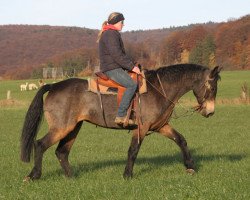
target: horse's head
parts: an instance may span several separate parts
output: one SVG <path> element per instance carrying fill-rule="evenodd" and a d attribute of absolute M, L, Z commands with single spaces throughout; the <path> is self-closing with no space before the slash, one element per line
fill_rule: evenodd
<path fill-rule="evenodd" d="M 197 111 L 202 115 L 206 117 L 212 116 L 214 114 L 215 106 L 215 100 L 217 92 L 217 82 L 220 78 L 219 74 L 222 68 L 217 66 L 212 70 L 211 70 L 205 74 L 203 79 L 196 84 L 194 86 L 193 90 L 194 94 L 196 97 L 199 104 L 196 108 L 196 112 Z"/>

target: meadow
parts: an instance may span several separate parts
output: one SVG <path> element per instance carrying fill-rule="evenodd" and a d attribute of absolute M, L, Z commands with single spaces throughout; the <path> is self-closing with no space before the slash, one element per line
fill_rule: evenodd
<path fill-rule="evenodd" d="M 185 136 L 195 162 L 197 174 L 193 175 L 186 174 L 180 151 L 175 143 L 155 133 L 145 138 L 134 167 L 134 177 L 130 180 L 124 180 L 122 174 L 126 163 L 127 153 L 131 138 L 131 134 L 126 131 L 105 129 L 88 123 L 84 124 L 71 151 L 69 158 L 74 175 L 72 179 L 65 178 L 62 170 L 54 153 L 56 144 L 45 153 L 43 161 L 43 173 L 41 179 L 37 181 L 23 182 L 23 178 L 28 175 L 33 166 L 33 161 L 28 164 L 21 162 L 19 158 L 19 141 L 23 122 L 28 106 L 37 91 L 20 91 L 19 84 L 27 82 L 22 80 L 14 81 L 0 81 L 0 115 L 0 132 L 1 136 L 0 145 L 0 180 L 1 184 L 0 191 L 0 199 L 120 199 L 221 199 L 250 199 L 250 179 L 249 175 L 250 169 L 250 104 L 232 101 L 240 97 L 240 89 L 245 81 L 250 86 L 250 71 L 221 72 L 222 79 L 218 86 L 218 102 L 214 116 L 210 118 L 205 118 L 198 114 L 171 120 L 170 124 L 177 130 Z M 47 131 L 47 124 L 43 121 L 38 135 L 40 139 Z M 7 89 L 11 90 L 12 104 L 5 103 Z M 193 95 L 189 93 L 183 98 L 183 102 L 188 101 L 194 101 Z M 183 113 L 182 108 L 178 107 L 178 113 Z M 223 99 L 228 99 L 227 103 L 221 103 Z M 189 104 L 184 106 L 188 108 Z"/>

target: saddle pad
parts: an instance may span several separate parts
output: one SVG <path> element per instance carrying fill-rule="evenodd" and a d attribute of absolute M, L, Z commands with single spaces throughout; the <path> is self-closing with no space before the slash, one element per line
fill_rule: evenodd
<path fill-rule="evenodd" d="M 88 91 L 90 91 L 96 93 L 97 93 L 97 86 L 96 79 L 95 77 L 91 77 L 87 79 L 88 81 Z M 104 86 L 99 84 L 100 92 L 102 94 L 112 94 L 117 95 L 117 92 L 108 91 L 109 87 Z"/>
<path fill-rule="evenodd" d="M 88 81 L 88 91 L 95 92 L 93 93 L 97 93 L 97 86 L 96 79 L 95 77 L 91 77 L 87 79 Z M 100 93 L 103 94 L 110 94 L 117 95 L 117 92 L 115 91 L 110 90 L 111 88 L 104 86 L 100 84 L 99 83 Z M 140 94 L 146 93 L 147 91 L 146 81 L 143 77 L 142 79 L 142 85 L 139 90 Z M 144 73 L 143 76 L 144 78 Z"/>

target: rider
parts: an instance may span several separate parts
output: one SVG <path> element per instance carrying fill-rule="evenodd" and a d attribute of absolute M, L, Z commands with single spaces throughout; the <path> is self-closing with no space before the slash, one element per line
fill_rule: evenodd
<path fill-rule="evenodd" d="M 115 119 L 115 123 L 119 124 L 123 124 L 126 118 L 127 110 L 134 95 L 137 88 L 137 84 L 132 80 L 127 71 L 132 71 L 140 75 L 140 70 L 130 58 L 126 55 L 122 39 L 119 31 L 121 31 L 124 25 L 124 18 L 123 14 L 116 12 L 109 14 L 108 20 L 103 23 L 102 28 L 98 36 L 99 48 L 100 70 L 102 72 L 106 75 L 112 80 L 118 83 L 126 88 L 121 101 L 116 118 Z"/>

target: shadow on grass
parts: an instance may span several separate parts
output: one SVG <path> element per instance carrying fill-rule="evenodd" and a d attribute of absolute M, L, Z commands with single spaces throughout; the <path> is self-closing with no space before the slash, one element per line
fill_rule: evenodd
<path fill-rule="evenodd" d="M 141 170 L 137 175 L 141 175 L 145 173 L 148 173 L 153 170 L 178 163 L 183 163 L 182 156 L 180 153 L 177 153 L 173 155 L 163 155 L 152 157 L 142 157 L 138 156 L 138 158 L 135 163 L 135 165 L 143 165 L 147 164 L 147 167 L 142 169 Z M 74 166 L 72 166 L 73 176 L 75 178 L 77 178 L 81 176 L 81 174 L 86 173 L 91 173 L 101 169 L 108 168 L 114 166 L 118 166 L 123 165 L 125 169 L 126 161 L 125 159 L 121 159 L 117 160 L 113 159 L 111 160 L 107 160 L 92 162 L 84 162 Z M 191 152 L 193 159 L 195 163 L 195 169 L 197 173 L 203 164 L 204 165 L 209 162 L 214 162 L 212 161 L 220 160 L 232 162 L 236 162 L 241 160 L 248 156 L 245 154 L 216 154 L 202 155 L 196 152 L 198 151 L 194 149 Z M 62 169 L 61 168 L 51 173 L 55 174 L 59 175 L 59 174 L 63 175 Z"/>

